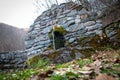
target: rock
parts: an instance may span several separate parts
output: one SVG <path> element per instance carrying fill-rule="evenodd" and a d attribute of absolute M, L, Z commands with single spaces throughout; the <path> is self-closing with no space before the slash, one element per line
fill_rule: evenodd
<path fill-rule="evenodd" d="M 90 31 L 88 32 L 98 29 L 94 26 L 90 26 L 85 28 L 87 29 L 85 30 Z"/>
<path fill-rule="evenodd" d="M 57 17 L 59 19 L 63 18 L 67 15 L 61 15 Z"/>
<path fill-rule="evenodd" d="M 85 19 L 88 18 L 88 14 L 84 14 L 80 16 L 81 19 Z"/>
<path fill-rule="evenodd" d="M 97 23 L 102 23 L 102 20 L 96 20 Z"/>
<path fill-rule="evenodd" d="M 53 26 L 49 26 L 45 28 L 40 32 L 43 33 L 45 34 L 50 32 Z"/>
<path fill-rule="evenodd" d="M 95 21 L 89 21 L 85 23 L 84 22 L 84 26 L 89 27 L 87 26 L 91 26 L 95 24 Z"/>
<path fill-rule="evenodd" d="M 80 59 L 83 55 L 79 52 L 77 52 L 75 53 L 76 57 L 75 59 Z"/>
<path fill-rule="evenodd" d="M 51 14 L 51 10 L 49 10 L 46 12 L 46 16 L 51 16 L 52 12 Z"/>
<path fill-rule="evenodd" d="M 85 27 L 83 23 L 79 24 L 75 29 L 74 27 L 73 31 L 81 30 L 85 31 Z"/>
<path fill-rule="evenodd" d="M 77 27 L 75 23 L 74 25 L 72 25 L 66 28 L 67 31 L 71 31 Z"/>
<path fill-rule="evenodd" d="M 41 20 L 45 21 L 50 19 L 48 18 L 50 17 L 46 16 Z"/>
<path fill-rule="evenodd" d="M 109 38 L 116 35 L 118 33 L 114 31 L 111 31 L 108 35 L 107 33 L 107 37 L 109 37 Z"/>
<path fill-rule="evenodd" d="M 97 30 L 98 29 L 102 29 L 102 24 L 94 24 L 96 25 L 86 27 L 87 30 L 90 31 Z"/>
<path fill-rule="evenodd" d="M 75 19 L 75 23 L 78 24 L 81 22 L 81 19 Z"/>
<path fill-rule="evenodd" d="M 85 8 L 81 9 L 78 13 L 80 15 L 82 15 L 88 13 L 86 9 Z"/>
<path fill-rule="evenodd" d="M 21 68 L 25 67 L 24 66 L 24 64 L 27 59 L 27 55 L 26 51 L 17 51 L 15 52 L 8 52 L 0 53 L 0 65 L 1 63 L 0 68 L 1 70 L 8 69 L 16 69 L 16 67 Z M 22 66 L 19 66 L 20 65 Z"/>
<path fill-rule="evenodd" d="M 71 43 L 75 41 L 77 39 L 73 38 L 70 38 L 69 41 L 69 43 Z"/>
<path fill-rule="evenodd" d="M 76 19 L 73 17 L 67 17 L 67 21 L 74 20 Z"/>
<path fill-rule="evenodd" d="M 55 51 L 51 50 L 52 51 L 47 51 L 41 54 L 41 57 L 49 59 L 54 63 L 62 63 L 70 61 L 76 58 L 78 58 L 82 57 L 82 55 L 79 51 L 75 52 L 74 49 L 66 48 L 63 48 L 59 49 Z"/>
<path fill-rule="evenodd" d="M 80 19 L 80 15 L 76 15 L 76 19 Z"/>
<path fill-rule="evenodd" d="M 75 20 L 71 20 L 66 23 L 68 25 L 66 26 L 70 26 L 74 24 L 75 24 Z"/>
<path fill-rule="evenodd" d="M 63 14 L 67 14 L 71 12 L 71 10 L 66 10 L 63 12 Z"/>
<path fill-rule="evenodd" d="M 71 12 L 66 15 L 69 17 L 74 16 L 78 13 L 77 12 L 76 10 L 72 10 Z"/>

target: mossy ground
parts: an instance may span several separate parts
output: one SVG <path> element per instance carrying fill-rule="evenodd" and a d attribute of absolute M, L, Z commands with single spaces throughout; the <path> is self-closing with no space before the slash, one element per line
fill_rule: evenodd
<path fill-rule="evenodd" d="M 34 80 L 32 79 L 37 80 L 67 80 L 87 80 L 85 79 L 89 80 L 91 77 L 91 79 L 95 79 L 98 75 L 98 73 L 94 72 L 94 70 L 96 70 L 97 69 L 93 69 L 93 72 L 92 74 L 91 72 L 87 78 L 85 74 L 82 73 L 87 72 L 85 73 L 89 72 L 88 68 L 92 68 L 93 67 L 89 66 L 97 61 L 99 61 L 98 64 L 97 64 L 98 66 L 99 62 L 103 62 L 99 65 L 103 67 L 98 68 L 100 67 L 96 68 L 101 70 L 99 72 L 99 70 L 97 71 L 101 74 L 105 74 L 113 76 L 115 76 L 113 77 L 117 79 L 115 80 L 119 80 L 120 78 L 120 50 L 116 50 L 108 49 L 110 50 L 99 51 L 95 54 L 90 57 L 87 58 L 74 60 L 70 62 L 61 64 L 49 64 L 48 61 L 43 60 L 39 59 L 39 61 L 35 64 L 39 65 L 32 68 L 26 69 L 20 70 L 22 71 L 10 72 L 6 73 L 2 72 L 0 74 L 0 80 Z M 88 67 L 86 70 L 85 67 Z M 39 63 L 40 62 L 42 63 Z"/>

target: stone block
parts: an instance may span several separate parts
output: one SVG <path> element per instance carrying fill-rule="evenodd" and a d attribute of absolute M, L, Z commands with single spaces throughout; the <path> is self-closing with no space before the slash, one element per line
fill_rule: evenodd
<path fill-rule="evenodd" d="M 76 15 L 77 13 L 77 11 L 76 10 L 72 10 L 71 12 L 66 15 L 69 17 L 71 16 L 72 17 Z"/>
<path fill-rule="evenodd" d="M 84 14 L 80 16 L 81 19 L 85 19 L 89 17 L 88 14 Z"/>
<path fill-rule="evenodd" d="M 95 25 L 95 21 L 89 21 L 85 23 L 84 22 L 84 26 L 88 27 L 89 26 Z"/>

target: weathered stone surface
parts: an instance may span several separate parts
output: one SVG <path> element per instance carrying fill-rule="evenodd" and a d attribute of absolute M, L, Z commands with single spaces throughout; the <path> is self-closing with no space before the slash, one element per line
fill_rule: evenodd
<path fill-rule="evenodd" d="M 52 63 L 62 63 L 70 61 L 74 59 L 77 59 L 82 57 L 83 55 L 78 51 L 74 49 L 76 48 L 72 49 L 74 48 L 63 48 L 59 49 L 55 51 L 51 50 L 52 51 L 47 51 L 39 55 L 41 56 L 41 57 L 45 59 L 45 58 L 49 59 Z"/>
<path fill-rule="evenodd" d="M 0 53 L 0 68 L 1 70 L 8 69 L 12 69 L 21 68 L 25 67 L 25 62 L 27 59 L 27 52 L 25 51 L 17 51 L 15 52 L 6 52 Z"/>
<path fill-rule="evenodd" d="M 79 17 L 82 19 L 87 19 L 88 18 L 88 14 L 84 14 Z"/>
<path fill-rule="evenodd" d="M 77 25 L 75 24 L 73 25 L 72 25 L 66 28 L 67 31 L 71 31 L 77 27 Z"/>
<path fill-rule="evenodd" d="M 69 41 L 71 43 L 75 41 L 77 39 L 74 38 L 70 38 Z"/>
<path fill-rule="evenodd" d="M 87 26 L 85 27 L 90 26 L 91 26 L 95 24 L 95 21 L 89 21 L 85 23 L 84 22 L 84 26 Z"/>
<path fill-rule="evenodd" d="M 76 17 L 75 22 L 77 24 L 79 24 L 81 21 L 81 19 L 77 19 Z"/>
<path fill-rule="evenodd" d="M 50 26 L 45 28 L 40 32 L 43 33 L 46 34 L 44 33 L 49 33 L 52 28 L 52 26 Z"/>
<path fill-rule="evenodd" d="M 119 46 L 116 44 L 120 43 L 120 37 L 119 30 L 120 26 L 119 21 L 115 23 L 116 25 L 117 23 L 117 27 L 116 28 L 115 24 L 113 28 L 113 24 L 110 24 L 111 20 L 109 21 L 106 17 L 106 20 L 102 19 L 105 17 L 99 17 L 99 16 L 96 12 L 88 11 L 84 8 L 80 9 L 76 9 L 76 8 L 71 9 L 71 4 L 69 3 L 64 3 L 58 6 L 53 6 L 52 9 L 46 11 L 41 14 L 42 15 L 38 17 L 30 28 L 30 29 L 27 35 L 26 41 L 26 45 L 28 53 L 28 54 L 33 56 L 36 54 L 41 54 L 41 53 L 45 54 L 45 52 L 43 51 L 47 50 L 46 55 L 48 51 L 48 53 L 53 53 L 48 50 L 52 49 L 51 50 L 53 49 L 53 44 L 51 40 L 50 42 L 49 35 L 48 37 L 50 31 L 51 31 L 53 26 L 56 24 L 63 26 L 63 27 L 67 32 L 67 33 L 63 35 L 66 41 L 65 40 L 66 47 L 74 46 L 78 45 L 76 46 L 98 47 L 104 46 L 108 43 L 113 43 L 111 44 L 115 46 L 115 45 Z M 68 50 L 65 50 L 62 55 L 58 55 L 55 59 L 56 60 L 59 62 L 61 62 L 59 59 L 67 59 L 59 56 L 63 56 L 63 55 L 68 57 L 69 56 L 68 61 L 72 59 L 69 55 L 68 54 Z M 77 52 L 76 55 L 79 55 L 79 52 Z M 110 26 L 108 26 L 104 25 L 106 24 Z M 100 14 L 102 14 L 101 11 Z M 77 5 L 76 3 L 75 5 Z M 62 61 L 64 62 L 64 60 Z M 53 11 L 50 11 L 51 10 Z M 65 53 L 67 54 L 64 54 Z M 68 60 L 65 60 L 66 61 Z"/>
<path fill-rule="evenodd" d="M 78 13 L 77 12 L 76 10 L 72 10 L 71 12 L 66 15 L 69 16 L 67 17 L 74 16 Z"/>
<path fill-rule="evenodd" d="M 82 15 L 88 13 L 88 11 L 84 8 L 83 8 L 77 13 L 80 15 Z"/>
<path fill-rule="evenodd" d="M 59 19 L 63 18 L 67 15 L 61 15 L 57 17 Z"/>

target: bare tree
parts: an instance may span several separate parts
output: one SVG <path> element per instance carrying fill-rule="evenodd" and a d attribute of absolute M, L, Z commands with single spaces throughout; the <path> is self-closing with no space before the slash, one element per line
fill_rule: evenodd
<path fill-rule="evenodd" d="M 76 0 L 79 1 L 83 6 L 84 7 L 89 10 L 94 9 L 100 10 L 107 7 L 112 8 L 118 6 L 120 6 L 120 0 Z"/>
<path fill-rule="evenodd" d="M 45 1 L 41 0 L 35 0 L 34 5 L 35 5 L 37 9 L 36 9 L 39 14 L 39 10 L 41 13 L 41 10 L 45 9 L 43 10 L 50 9 L 53 4 L 55 4 L 59 5 L 60 3 L 59 4 L 58 0 L 43 0 Z M 70 1 L 74 2 L 76 0 L 64 0 L 64 2 L 72 2 Z"/>

